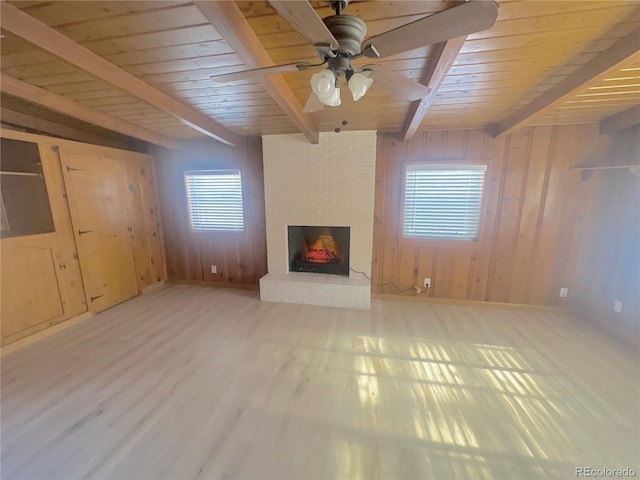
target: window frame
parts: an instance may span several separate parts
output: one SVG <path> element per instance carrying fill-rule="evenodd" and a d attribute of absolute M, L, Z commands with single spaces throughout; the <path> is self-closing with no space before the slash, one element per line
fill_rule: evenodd
<path fill-rule="evenodd" d="M 401 193 L 399 205 L 398 233 L 398 237 L 403 245 L 423 245 L 427 244 L 435 246 L 450 246 L 453 244 L 457 245 L 480 246 L 485 243 L 485 226 L 487 222 L 487 214 L 486 210 L 488 198 L 487 187 L 491 172 L 492 163 L 487 159 L 459 160 L 448 160 L 443 158 L 441 159 L 426 161 L 411 161 L 403 162 L 400 181 L 401 185 L 400 189 Z M 406 177 L 408 168 L 417 166 L 436 169 L 440 168 L 445 169 L 453 167 L 458 168 L 467 166 L 472 167 L 485 166 L 485 172 L 482 187 L 482 195 L 478 225 L 477 239 L 446 238 L 432 237 L 408 236 L 404 235 L 405 202 L 406 192 Z"/>
<path fill-rule="evenodd" d="M 204 236 L 246 236 L 249 232 L 245 190 L 245 176 L 242 168 L 225 167 L 221 168 L 191 169 L 183 171 L 183 181 L 185 208 L 187 215 L 188 229 L 191 235 Z M 199 229 L 194 228 L 193 223 L 192 209 L 189 192 L 188 181 L 188 176 L 201 175 L 207 175 L 212 173 L 220 174 L 232 172 L 237 172 L 240 176 L 240 185 L 242 202 L 243 230 L 237 230 Z"/>
<path fill-rule="evenodd" d="M 44 154 L 42 146 L 35 140 L 3 135 L 1 139 L 3 153 L 6 157 L 0 169 L 4 187 L 0 186 L 2 202 L 2 213 L 4 228 L 0 229 L 0 239 L 4 242 L 14 239 L 22 239 L 55 235 L 58 229 L 51 190 L 50 180 L 45 174 Z M 16 202 L 16 197 L 11 195 L 12 191 L 26 192 L 31 201 L 27 200 Z M 24 223 L 15 219 L 30 218 L 29 227 L 25 228 Z M 30 179 L 29 184 L 16 189 L 16 183 L 24 183 L 25 179 Z M 35 184 L 30 180 L 37 179 Z M 12 199 L 6 203 L 4 199 Z M 32 197 L 40 197 L 36 200 Z"/>

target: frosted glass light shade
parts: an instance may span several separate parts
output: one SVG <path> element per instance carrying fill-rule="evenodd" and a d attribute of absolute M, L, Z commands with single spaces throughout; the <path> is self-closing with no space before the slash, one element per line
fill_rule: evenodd
<path fill-rule="evenodd" d="M 348 85 L 353 97 L 354 101 L 357 101 L 364 96 L 373 82 L 374 80 L 360 73 L 355 73 L 349 78 Z"/>
<path fill-rule="evenodd" d="M 335 82 L 336 78 L 334 73 L 328 69 L 314 74 L 311 79 L 311 86 L 314 92 L 320 97 L 327 97 L 333 94 L 333 90 L 335 89 Z"/>
<path fill-rule="evenodd" d="M 321 110 L 324 106 L 319 97 L 312 91 L 310 94 L 308 99 L 303 108 L 303 112 L 307 113 L 314 112 Z"/>
<path fill-rule="evenodd" d="M 336 76 L 332 71 L 327 69 L 313 75 L 311 79 L 311 86 L 313 91 L 322 103 L 329 106 L 337 106 L 341 104 L 340 93 L 340 89 L 336 85 Z"/>
<path fill-rule="evenodd" d="M 339 106 L 341 103 L 340 88 L 336 87 L 333 92 L 332 95 L 325 97 L 319 97 L 322 102 L 326 105 L 331 106 Z"/>

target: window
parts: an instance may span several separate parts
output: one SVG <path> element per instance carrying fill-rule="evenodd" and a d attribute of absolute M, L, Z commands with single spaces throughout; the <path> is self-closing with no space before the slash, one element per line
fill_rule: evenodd
<path fill-rule="evenodd" d="M 415 237 L 441 239 L 477 240 L 478 234 L 486 165 L 411 165 L 406 168 L 405 181 L 403 231 L 404 237 Z"/>
<path fill-rule="evenodd" d="M 7 238 L 48 233 L 54 232 L 55 228 L 51 209 L 38 146 L 36 143 L 3 138 L 0 142 L 1 159 L 0 178 L 0 238 Z"/>
<path fill-rule="evenodd" d="M 237 170 L 212 170 L 210 171 L 199 171 L 185 172 L 185 182 L 189 209 L 191 228 L 195 231 L 244 231 L 244 218 L 241 173 Z"/>

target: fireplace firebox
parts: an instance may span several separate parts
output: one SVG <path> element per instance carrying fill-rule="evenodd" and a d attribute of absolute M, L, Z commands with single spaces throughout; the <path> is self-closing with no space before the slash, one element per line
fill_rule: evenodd
<path fill-rule="evenodd" d="M 349 276 L 350 227 L 328 226 L 288 226 L 288 238 L 289 272 L 303 272 L 326 273 L 345 276 Z"/>

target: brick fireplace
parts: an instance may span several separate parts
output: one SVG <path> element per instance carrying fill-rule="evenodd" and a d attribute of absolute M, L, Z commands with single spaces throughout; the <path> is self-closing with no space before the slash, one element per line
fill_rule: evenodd
<path fill-rule="evenodd" d="M 370 304 L 370 278 L 372 256 L 376 139 L 376 131 L 355 132 L 321 133 L 319 145 L 309 144 L 301 134 L 263 136 L 263 142 L 268 274 L 260 280 L 261 300 L 368 309 Z"/>

